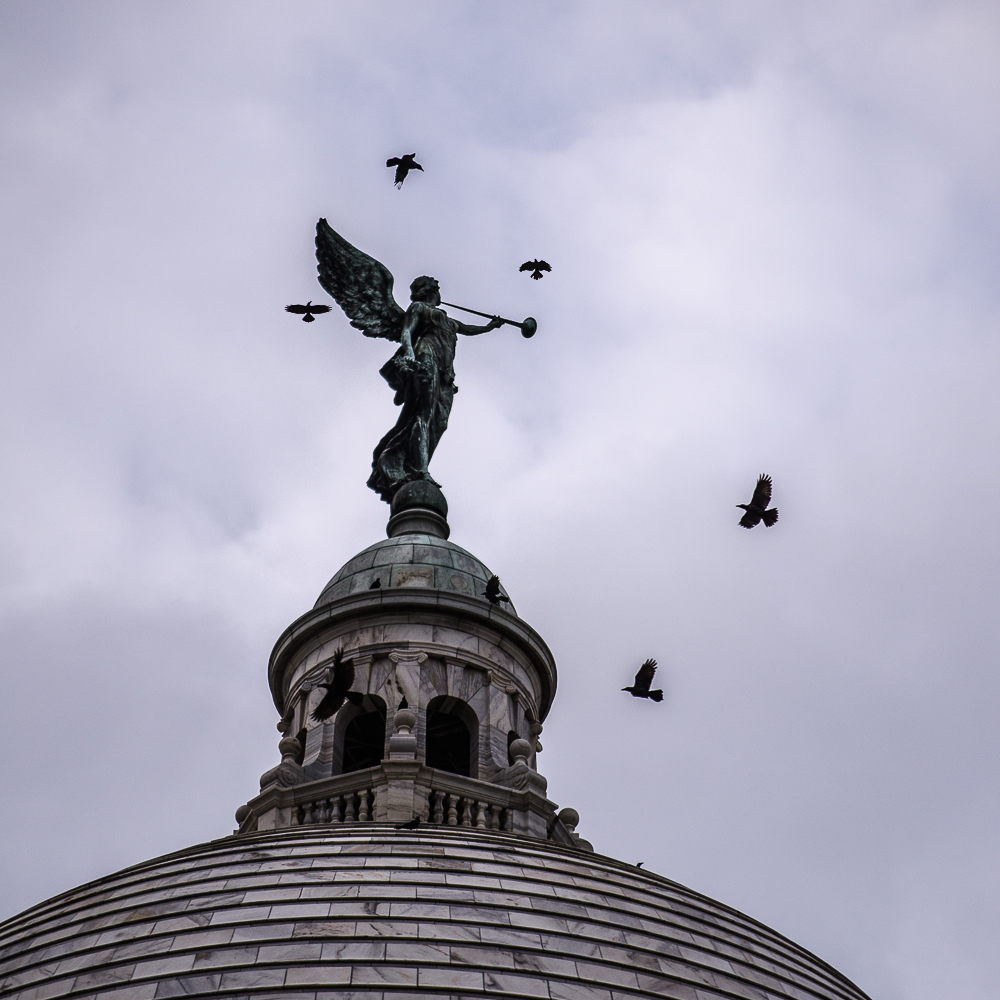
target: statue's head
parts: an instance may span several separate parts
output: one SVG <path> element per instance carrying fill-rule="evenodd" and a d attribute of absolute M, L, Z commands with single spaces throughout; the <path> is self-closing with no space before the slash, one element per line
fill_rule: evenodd
<path fill-rule="evenodd" d="M 433 305 L 439 305 L 441 301 L 438 281 L 432 277 L 424 275 L 417 278 L 410 284 L 411 301 L 427 302 Z"/>

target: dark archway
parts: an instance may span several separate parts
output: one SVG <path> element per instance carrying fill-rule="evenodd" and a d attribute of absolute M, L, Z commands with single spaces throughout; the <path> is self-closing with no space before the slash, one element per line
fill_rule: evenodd
<path fill-rule="evenodd" d="M 295 738 L 300 742 L 300 749 L 295 758 L 295 763 L 302 767 L 304 760 L 308 735 L 308 729 L 303 728 L 297 733 Z"/>
<path fill-rule="evenodd" d="M 344 730 L 342 766 L 341 774 L 376 766 L 381 762 L 385 755 L 386 721 L 386 713 L 384 708 L 361 712 L 348 722 Z"/>
<path fill-rule="evenodd" d="M 426 719 L 426 762 L 428 766 L 464 776 L 475 777 L 477 768 L 475 753 L 477 728 L 475 715 L 466 703 L 453 698 L 439 697 L 429 702 Z"/>
<path fill-rule="evenodd" d="M 509 730 L 507 736 L 507 757 L 509 766 L 513 766 L 514 760 L 510 750 L 511 744 L 520 737 L 517 732 L 513 730 Z"/>

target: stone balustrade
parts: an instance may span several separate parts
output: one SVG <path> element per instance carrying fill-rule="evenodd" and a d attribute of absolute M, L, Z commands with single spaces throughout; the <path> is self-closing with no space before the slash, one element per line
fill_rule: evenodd
<path fill-rule="evenodd" d="M 456 826 L 513 833 L 515 812 L 509 792 L 498 796 L 493 789 L 478 787 L 470 788 L 466 779 L 426 769 L 430 781 L 421 782 L 425 787 L 428 806 L 426 814 L 419 817 L 425 822 L 434 825 Z M 375 821 L 379 811 L 376 806 L 377 792 L 386 790 L 388 782 L 383 780 L 378 768 L 357 772 L 363 786 L 356 788 L 343 786 L 356 784 L 351 775 L 342 776 L 336 781 L 339 791 L 329 789 L 330 781 L 312 783 L 295 790 L 294 800 L 288 810 L 288 826 L 364 823 Z"/>
<path fill-rule="evenodd" d="M 513 740 L 508 749 L 514 763 L 503 773 L 489 782 L 429 767 L 416 757 L 416 741 L 411 731 L 417 717 L 410 709 L 402 708 L 395 713 L 388 757 L 377 766 L 315 780 L 295 761 L 301 749 L 298 740 L 285 737 L 279 743 L 283 761 L 261 777 L 262 793 L 237 810 L 238 834 L 301 826 L 365 823 L 407 823 L 416 818 L 429 825 L 473 828 L 555 841 L 590 851 L 592 847 L 574 832 L 579 817 L 574 809 L 561 810 L 546 797 L 547 780 L 528 765 L 532 746 L 524 739 Z"/>
<path fill-rule="evenodd" d="M 281 783 L 294 775 L 275 769 L 275 781 L 237 812 L 240 834 L 291 827 L 367 823 L 403 823 L 418 817 L 423 823 L 445 827 L 465 827 L 557 841 L 586 849 L 590 846 L 564 825 L 555 805 L 544 795 L 544 779 L 520 761 L 509 771 L 506 784 L 487 782 L 435 769 L 414 760 L 399 761 L 385 760 L 379 766 L 328 778 L 296 784 Z"/>

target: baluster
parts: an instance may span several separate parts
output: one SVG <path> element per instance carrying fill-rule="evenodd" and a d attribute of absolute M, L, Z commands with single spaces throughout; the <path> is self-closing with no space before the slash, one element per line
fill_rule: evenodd
<path fill-rule="evenodd" d="M 369 800 L 371 792 L 366 788 L 359 791 L 360 803 L 359 822 L 366 822 L 370 820 Z"/>
<path fill-rule="evenodd" d="M 502 821 L 500 829 L 505 832 L 513 832 L 513 812 L 509 807 L 503 811 Z"/>
<path fill-rule="evenodd" d="M 476 822 L 475 824 L 478 829 L 487 829 L 486 813 L 487 805 L 484 801 L 477 801 L 476 818 Z"/>
<path fill-rule="evenodd" d="M 444 804 L 445 794 L 439 791 L 433 792 L 433 803 L 432 822 L 435 824 L 442 824 L 444 821 Z"/>
<path fill-rule="evenodd" d="M 472 800 L 468 797 L 464 797 L 463 802 L 462 821 L 461 825 L 464 827 L 472 827 L 472 822 L 471 806 Z"/>
<path fill-rule="evenodd" d="M 303 806 L 293 806 L 291 810 L 291 817 L 293 825 L 303 825 Z"/>
<path fill-rule="evenodd" d="M 459 799 L 457 795 L 453 794 L 448 794 L 448 825 L 455 826 L 458 824 L 458 812 L 457 808 Z"/>
<path fill-rule="evenodd" d="M 349 792 L 345 797 L 345 810 L 344 823 L 352 823 L 356 822 L 355 793 Z"/>
<path fill-rule="evenodd" d="M 331 824 L 339 824 L 341 821 L 341 804 L 342 798 L 339 794 L 331 797 L 330 801 L 331 809 L 329 820 Z"/>
<path fill-rule="evenodd" d="M 492 805 L 490 812 L 490 822 L 489 826 L 491 830 L 496 831 L 501 830 L 501 807 L 498 805 Z"/>
<path fill-rule="evenodd" d="M 324 824 L 328 822 L 329 816 L 329 799 L 322 799 L 317 803 L 318 809 L 317 814 L 317 822 Z"/>

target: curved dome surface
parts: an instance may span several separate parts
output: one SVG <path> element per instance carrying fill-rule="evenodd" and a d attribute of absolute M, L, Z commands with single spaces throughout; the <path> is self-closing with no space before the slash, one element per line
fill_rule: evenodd
<path fill-rule="evenodd" d="M 478 558 L 456 544 L 430 534 L 407 533 L 384 539 L 365 549 L 345 564 L 326 585 L 316 603 L 318 607 L 351 594 L 369 590 L 378 579 L 381 587 L 415 587 L 450 591 L 468 596 L 482 596 L 487 581 L 493 574 Z M 501 587 L 501 592 L 508 597 L 505 587 Z"/>
<path fill-rule="evenodd" d="M 474 829 L 398 831 L 383 824 L 230 837 L 150 861 L 60 895 L 0 924 L 0 996 L 20 1000 L 94 997 L 141 1000 L 186 996 L 383 1000 L 435 996 L 621 1000 L 668 997 L 678 1000 L 864 1000 L 866 995 L 826 964 L 767 927 L 734 910 L 657 875 L 573 848 Z"/>

